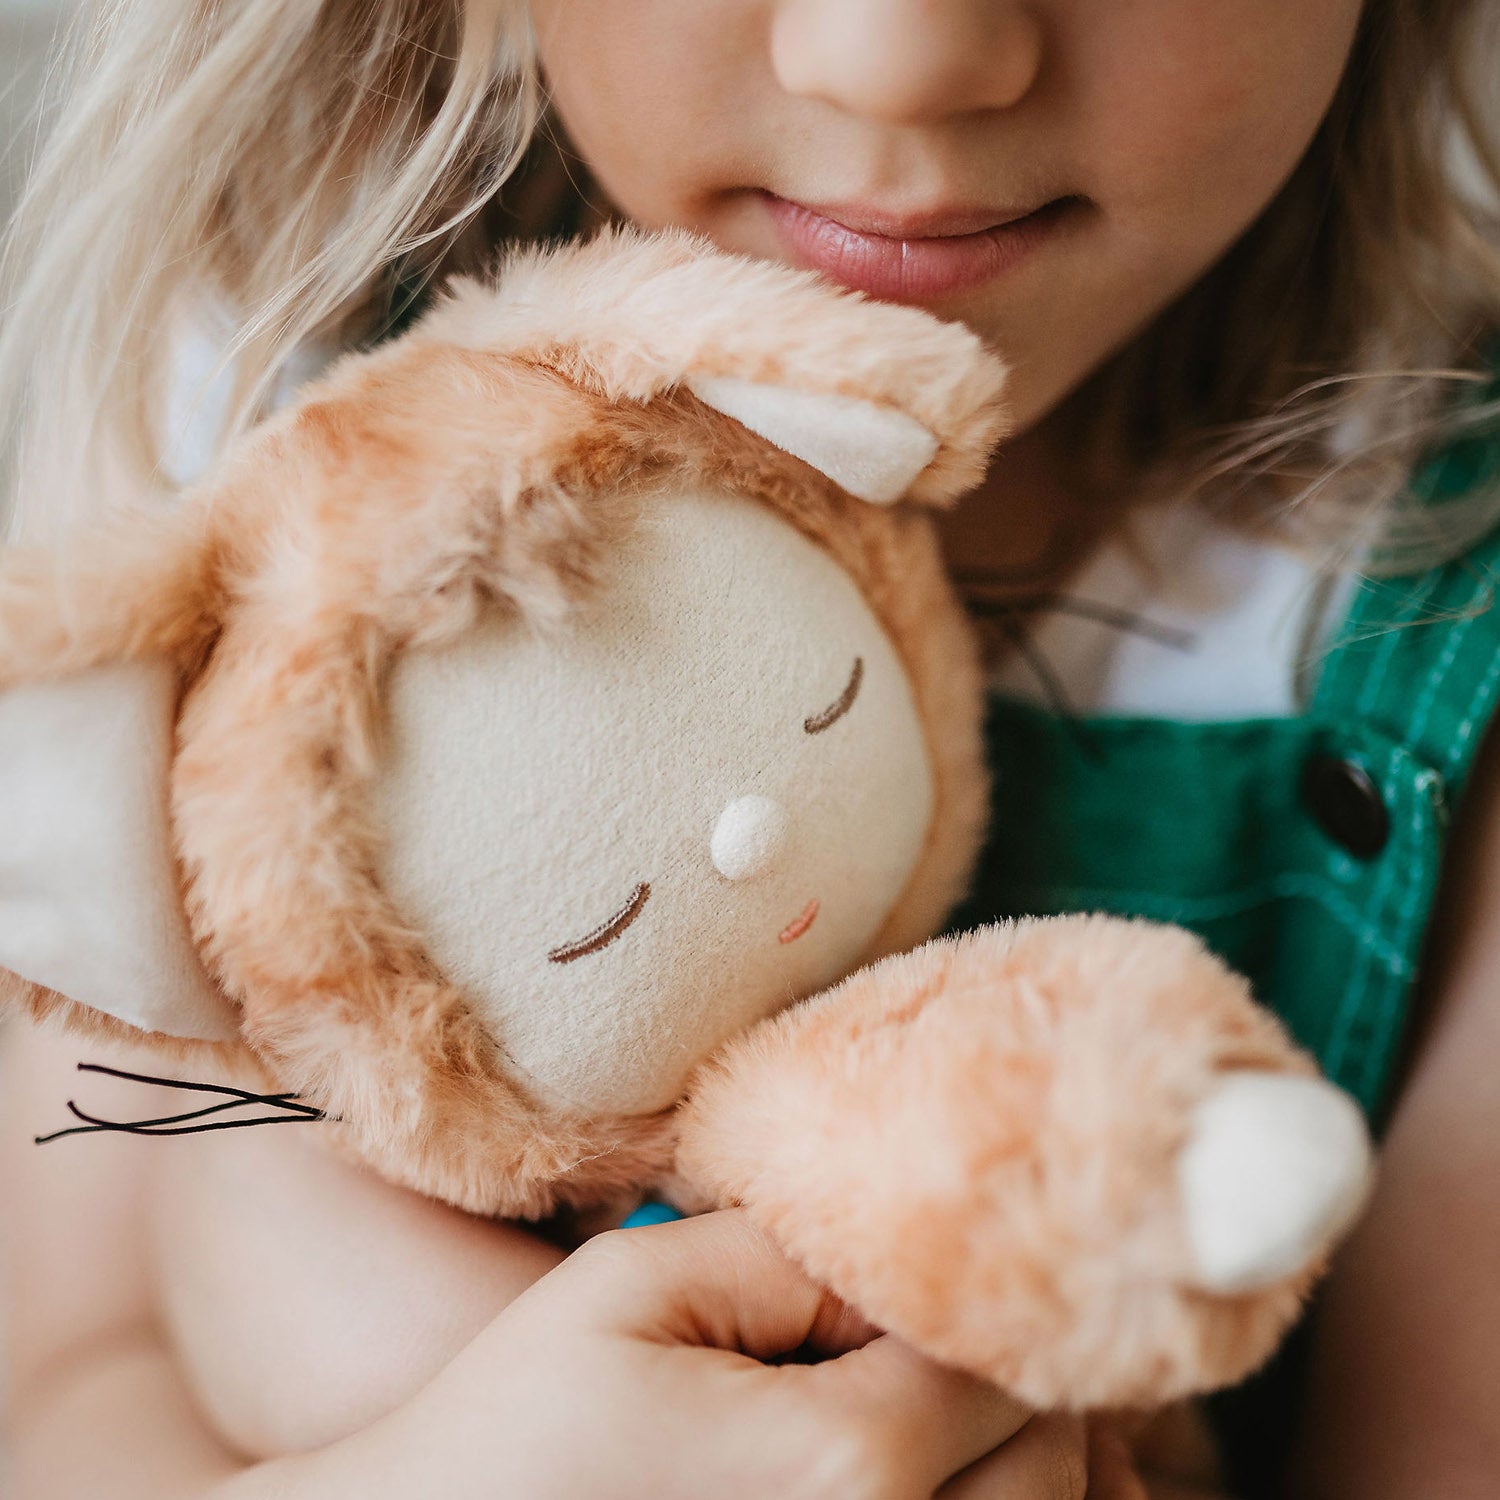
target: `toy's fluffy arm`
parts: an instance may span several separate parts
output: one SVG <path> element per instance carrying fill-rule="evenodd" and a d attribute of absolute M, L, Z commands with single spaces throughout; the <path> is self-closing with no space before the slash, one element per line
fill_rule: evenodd
<path fill-rule="evenodd" d="M 168 831 L 168 781 L 178 684 L 166 660 L 158 658 L 96 668 L 58 682 L 28 684 L 0 697 L 0 965 L 41 990 L 27 997 L 49 1006 L 61 995 L 142 1030 L 182 1038 L 228 1040 L 237 1032 L 232 1008 L 205 974 L 188 933 Z"/>
<path fill-rule="evenodd" d="M 1295 1314 L 1328 1249 L 1361 1203 L 1369 1163 L 1364 1130 L 1354 1103 L 1320 1080 L 1246 988 L 1182 930 L 1102 918 L 1061 918 L 983 929 L 883 961 L 741 1038 L 701 1077 L 683 1115 L 680 1170 L 709 1202 L 744 1204 L 809 1270 L 870 1318 L 941 1359 L 987 1375 L 1041 1407 L 1143 1406 L 1235 1381 L 1264 1359 Z"/>
<path fill-rule="evenodd" d="M 223 1041 L 237 1034 L 233 1009 L 206 975 L 188 933 L 168 828 L 168 778 L 182 670 L 204 649 L 217 626 L 215 568 L 208 509 L 195 500 L 178 509 L 119 512 L 56 552 L 15 549 L 0 564 L 0 912 L 0 964 L 25 983 L 21 993 L 46 1008 L 66 998 L 145 1031 L 183 1038 Z"/>
<path fill-rule="evenodd" d="M 0 691 L 20 683 L 53 679 L 103 664 L 158 656 L 179 657 L 203 645 L 215 626 L 211 597 L 213 576 L 207 512 L 193 504 L 179 511 L 143 510 L 120 513 L 81 534 L 64 550 L 12 549 L 0 564 Z"/>

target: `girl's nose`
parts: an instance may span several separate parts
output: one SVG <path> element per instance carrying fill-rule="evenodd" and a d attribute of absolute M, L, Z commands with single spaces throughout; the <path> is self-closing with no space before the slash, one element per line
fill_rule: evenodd
<path fill-rule="evenodd" d="M 785 809 L 773 799 L 758 795 L 746 795 L 730 801 L 719 815 L 711 837 L 711 854 L 715 867 L 729 880 L 744 880 L 766 873 L 776 866 L 786 846 L 789 820 Z"/>
<path fill-rule="evenodd" d="M 891 123 L 916 123 L 957 114 L 1014 107 L 1030 92 L 1041 69 L 1044 37 L 1041 21 L 1030 6 L 1017 0 L 780 0 L 772 17 L 771 62 L 782 88 L 789 93 L 819 98 L 848 113 Z"/>

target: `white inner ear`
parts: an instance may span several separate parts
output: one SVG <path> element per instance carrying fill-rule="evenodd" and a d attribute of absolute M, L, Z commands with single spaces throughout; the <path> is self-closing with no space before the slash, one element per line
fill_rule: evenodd
<path fill-rule="evenodd" d="M 932 433 L 906 413 L 850 397 L 757 383 L 730 376 L 689 375 L 683 384 L 701 401 L 735 420 L 784 451 L 811 465 L 855 497 L 878 505 L 898 501 L 935 456 L 939 444 Z"/>
<path fill-rule="evenodd" d="M 22 686 L 0 697 L 0 967 L 146 1031 L 193 1039 L 226 1040 L 236 1034 L 235 1012 L 203 970 L 191 940 L 178 889 L 169 831 L 169 777 L 176 693 L 174 674 L 166 662 L 145 662 L 100 668 L 57 683 Z"/>

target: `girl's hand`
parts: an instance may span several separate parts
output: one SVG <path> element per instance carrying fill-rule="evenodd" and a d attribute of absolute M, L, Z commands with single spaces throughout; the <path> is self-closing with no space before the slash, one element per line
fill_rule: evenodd
<path fill-rule="evenodd" d="M 222 1494 L 322 1495 L 357 1486 L 367 1495 L 441 1493 L 449 1500 L 523 1496 L 536 1500 L 634 1496 L 862 1500 L 1084 1500 L 1082 1429 L 1069 1419 L 1038 1419 L 986 1382 L 936 1366 L 891 1336 L 874 1337 L 773 1247 L 740 1213 L 730 1213 L 600 1236 L 521 1296 L 411 1402 L 345 1444 L 288 1463 L 281 1488 L 223 1489 Z M 834 1355 L 816 1364 L 764 1364 L 806 1346 Z"/>
<path fill-rule="evenodd" d="M 940 1489 L 937 1500 L 1225 1500 L 1210 1491 L 1152 1485 L 1149 1489 L 1138 1474 L 1127 1442 L 1113 1427 L 1068 1414 L 1034 1415 L 1015 1436 Z"/>

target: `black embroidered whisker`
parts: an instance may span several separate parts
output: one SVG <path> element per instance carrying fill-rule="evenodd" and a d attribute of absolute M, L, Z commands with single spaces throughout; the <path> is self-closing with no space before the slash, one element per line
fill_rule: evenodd
<path fill-rule="evenodd" d="M 101 1121 L 97 1123 L 66 1128 L 48 1135 L 34 1138 L 36 1145 L 46 1144 L 65 1137 L 91 1133 L 118 1133 L 143 1136 L 177 1136 L 256 1126 L 289 1123 L 311 1123 L 323 1120 L 324 1116 L 305 1115 L 301 1113 L 219 1121 L 203 1124 L 170 1128 L 153 1128 L 127 1123 Z"/>
<path fill-rule="evenodd" d="M 321 1122 L 327 1117 L 323 1111 L 300 1100 L 294 1093 L 266 1094 L 227 1085 L 163 1078 L 90 1063 L 78 1063 L 77 1071 L 95 1073 L 128 1081 L 217 1096 L 218 1102 L 175 1115 L 129 1121 L 107 1120 L 84 1111 L 73 1099 L 66 1102 L 69 1112 L 83 1124 L 33 1138 L 38 1145 L 79 1134 L 106 1132 L 140 1135 L 181 1135 L 275 1123 Z M 241 1110 L 251 1105 L 277 1111 L 264 1117 L 212 1120 L 208 1118 Z"/>
<path fill-rule="evenodd" d="M 66 1108 L 77 1118 L 93 1125 L 121 1123 L 136 1127 L 170 1126 L 227 1112 L 251 1107 L 252 1101 L 233 1099 L 210 1105 L 194 1111 L 153 1119 L 134 1120 L 123 1122 L 107 1122 L 101 1118 L 88 1115 L 72 1100 L 67 1101 Z"/>
<path fill-rule="evenodd" d="M 292 1108 L 309 1113 L 320 1113 L 312 1106 L 301 1103 L 295 1093 L 266 1094 L 225 1085 L 174 1079 L 125 1071 L 104 1065 L 80 1062 L 76 1066 L 78 1071 L 94 1073 L 119 1079 L 184 1090 L 229 1095 L 244 1101 Z"/>

